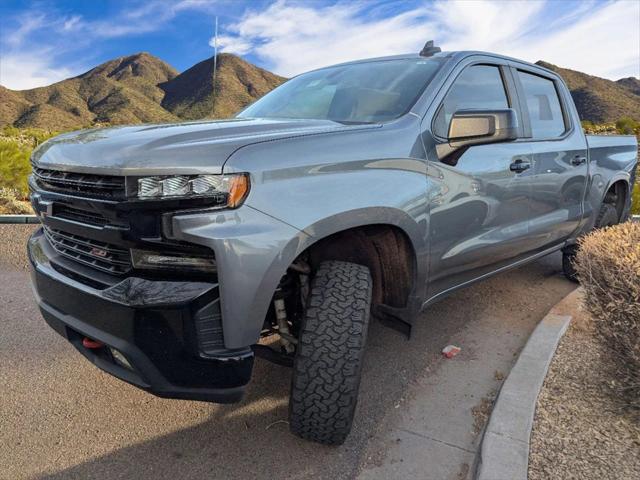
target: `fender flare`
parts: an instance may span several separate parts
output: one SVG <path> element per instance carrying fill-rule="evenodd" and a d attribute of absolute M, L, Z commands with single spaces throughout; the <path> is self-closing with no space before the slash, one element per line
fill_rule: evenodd
<path fill-rule="evenodd" d="M 343 212 L 324 218 L 305 227 L 298 236 L 291 238 L 279 256 L 271 264 L 259 287 L 265 291 L 271 292 L 275 291 L 281 278 L 285 275 L 288 268 L 298 256 L 318 242 L 332 235 L 354 228 L 375 225 L 388 225 L 396 227 L 405 233 L 410 242 L 415 254 L 416 267 L 415 278 L 415 292 L 417 296 L 424 297 L 428 270 L 428 242 L 426 237 L 427 227 L 427 220 L 417 223 L 405 212 L 394 208 L 386 207 L 372 207 Z"/>
<path fill-rule="evenodd" d="M 620 181 L 624 181 L 627 186 L 627 190 L 629 191 L 630 185 L 631 174 L 626 172 L 619 172 L 612 176 L 609 180 L 605 188 L 603 189 L 604 193 L 599 204 L 603 203 L 607 193 L 614 184 Z"/>

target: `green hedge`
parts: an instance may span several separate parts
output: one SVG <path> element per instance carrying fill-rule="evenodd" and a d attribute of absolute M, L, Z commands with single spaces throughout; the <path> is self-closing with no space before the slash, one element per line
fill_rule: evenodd
<path fill-rule="evenodd" d="M 5 126 L 0 132 L 0 187 L 6 196 L 7 192 L 11 191 L 16 200 L 26 199 L 28 195 L 27 178 L 31 171 L 30 158 L 33 149 L 48 139 L 58 134 L 57 132 L 34 128 L 20 129 L 10 126 Z"/>
<path fill-rule="evenodd" d="M 27 178 L 32 169 L 29 161 L 32 148 L 18 144 L 17 142 L 7 139 L 0 139 L 0 188 L 5 188 L 15 191 L 17 196 L 25 199 L 28 195 Z"/>
<path fill-rule="evenodd" d="M 632 198 L 632 207 L 631 212 L 636 215 L 640 215 L 640 183 L 637 183 L 633 191 Z M 638 182 L 640 182 L 640 179 L 638 179 Z"/>

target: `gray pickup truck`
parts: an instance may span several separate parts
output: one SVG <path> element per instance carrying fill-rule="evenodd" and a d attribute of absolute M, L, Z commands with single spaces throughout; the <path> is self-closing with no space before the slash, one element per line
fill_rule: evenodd
<path fill-rule="evenodd" d="M 31 201 L 43 224 L 28 241 L 34 292 L 45 321 L 98 367 L 127 382 L 162 397 L 222 402 L 239 402 L 250 379 L 255 356 L 293 367 L 289 408 L 290 430 L 304 438 L 327 444 L 342 444 L 350 430 L 356 405 L 368 325 L 373 317 L 406 331 L 425 308 L 459 288 L 562 249 L 566 275 L 575 278 L 572 263 L 577 237 L 593 229 L 627 220 L 638 148 L 634 136 L 585 136 L 567 87 L 554 72 L 522 61 L 482 52 L 442 52 L 430 43 L 418 54 L 358 61 L 316 70 L 293 78 L 229 120 L 95 129 L 65 134 L 43 144 L 32 156 Z"/>

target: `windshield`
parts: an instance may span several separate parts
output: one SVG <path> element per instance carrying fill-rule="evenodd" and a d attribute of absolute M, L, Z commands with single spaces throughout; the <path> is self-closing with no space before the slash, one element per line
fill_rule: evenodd
<path fill-rule="evenodd" d="M 269 93 L 241 112 L 236 116 L 248 118 L 273 118 L 330 120 L 345 123 L 369 123 L 389 121 L 407 113 L 436 73 L 443 61 L 437 58 L 413 58 L 359 63 L 326 68 L 297 76 Z"/>

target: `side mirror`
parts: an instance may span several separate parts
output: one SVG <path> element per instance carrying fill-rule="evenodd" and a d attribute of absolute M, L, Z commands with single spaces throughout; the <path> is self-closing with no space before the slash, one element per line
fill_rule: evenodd
<path fill-rule="evenodd" d="M 447 157 L 457 150 L 469 146 L 511 141 L 518 138 L 518 123 L 516 111 L 512 109 L 501 109 L 499 110 L 461 110 L 456 112 L 451 119 L 448 132 L 448 143 L 438 145 L 437 150 L 441 159 Z"/>

